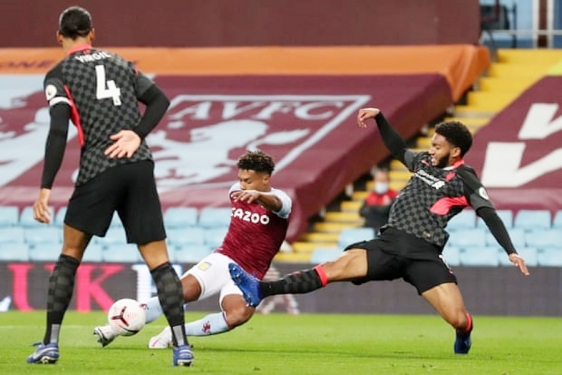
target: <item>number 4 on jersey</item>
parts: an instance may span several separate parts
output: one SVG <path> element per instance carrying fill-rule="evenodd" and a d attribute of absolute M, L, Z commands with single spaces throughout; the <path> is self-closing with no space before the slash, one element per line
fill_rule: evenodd
<path fill-rule="evenodd" d="M 106 81 L 106 76 L 105 69 L 104 65 L 96 65 L 96 75 L 97 83 L 96 96 L 98 100 L 112 98 L 114 106 L 121 106 L 120 93 L 120 88 L 116 87 L 115 81 L 111 80 Z"/>

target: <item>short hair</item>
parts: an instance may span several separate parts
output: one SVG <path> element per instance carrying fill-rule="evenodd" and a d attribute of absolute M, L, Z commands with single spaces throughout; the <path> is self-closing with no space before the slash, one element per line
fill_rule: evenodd
<path fill-rule="evenodd" d="M 456 147 L 459 147 L 461 151 L 461 158 L 468 152 L 472 145 L 473 141 L 472 135 L 468 129 L 465 125 L 458 121 L 445 121 L 447 122 L 442 122 L 436 125 L 435 130 L 436 133 L 442 136 L 450 143 Z"/>
<path fill-rule="evenodd" d="M 92 29 L 92 19 L 90 13 L 84 8 L 77 6 L 73 6 L 64 10 L 59 17 L 59 31 L 62 36 L 74 39 L 87 36 Z"/>
<path fill-rule="evenodd" d="M 252 170 L 261 173 L 266 173 L 271 175 L 275 167 L 275 164 L 272 157 L 263 152 L 259 150 L 254 151 L 248 151 L 239 157 L 237 165 L 239 169 L 246 170 Z"/>

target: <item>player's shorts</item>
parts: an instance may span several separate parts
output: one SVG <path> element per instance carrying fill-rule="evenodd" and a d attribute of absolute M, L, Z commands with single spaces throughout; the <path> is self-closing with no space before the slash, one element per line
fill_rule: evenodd
<path fill-rule="evenodd" d="M 392 280 L 400 278 L 414 286 L 420 295 L 424 292 L 440 284 L 452 282 L 457 283 L 457 279 L 443 258 L 438 247 L 420 238 L 392 228 L 388 228 L 378 237 L 372 240 L 357 243 L 347 246 L 345 250 L 354 249 L 365 249 L 367 253 L 368 271 L 365 277 L 352 281 L 358 285 L 369 281 Z"/>
<path fill-rule="evenodd" d="M 137 162 L 119 165 L 108 169 L 87 182 L 76 187 L 69 201 L 64 223 L 83 232 L 101 237 L 105 236 L 113 217 L 114 212 L 117 212 L 123 224 L 126 234 L 127 242 L 141 245 L 156 241 L 162 240 L 166 238 L 160 201 L 157 191 L 153 172 L 154 164 L 151 160 Z"/>
<path fill-rule="evenodd" d="M 232 279 L 228 267 L 229 263 L 235 262 L 231 258 L 220 253 L 214 252 L 204 258 L 186 272 L 182 277 L 186 275 L 191 275 L 196 278 L 201 288 L 200 300 L 207 298 L 220 293 L 219 303 L 221 307 L 223 298 L 228 295 L 236 294 L 242 296 L 242 292 L 236 285 Z"/>

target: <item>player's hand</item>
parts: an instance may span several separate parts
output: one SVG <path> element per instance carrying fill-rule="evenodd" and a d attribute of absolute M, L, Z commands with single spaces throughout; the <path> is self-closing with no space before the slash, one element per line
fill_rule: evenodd
<path fill-rule="evenodd" d="M 360 128 L 366 128 L 367 126 L 365 122 L 367 120 L 376 116 L 380 113 L 380 110 L 376 108 L 363 108 L 359 110 L 357 117 L 357 122 Z"/>
<path fill-rule="evenodd" d="M 524 275 L 528 276 L 529 272 L 526 265 L 524 260 L 520 255 L 513 253 L 509 255 L 509 259 L 513 264 L 519 268 Z"/>
<path fill-rule="evenodd" d="M 110 139 L 115 142 L 105 150 L 104 154 L 111 158 L 122 158 L 124 157 L 129 158 L 133 156 L 140 146 L 141 140 L 139 136 L 134 132 L 130 130 L 122 130 L 117 133 L 110 136 Z"/>
<path fill-rule="evenodd" d="M 49 189 L 41 188 L 38 196 L 33 206 L 34 219 L 39 222 L 49 224 L 51 221 L 51 213 L 48 206 L 51 190 Z"/>
<path fill-rule="evenodd" d="M 233 192 L 231 196 L 233 200 L 238 201 L 240 201 L 250 203 L 257 201 L 260 197 L 261 193 L 255 190 L 239 190 L 241 191 L 237 191 Z"/>

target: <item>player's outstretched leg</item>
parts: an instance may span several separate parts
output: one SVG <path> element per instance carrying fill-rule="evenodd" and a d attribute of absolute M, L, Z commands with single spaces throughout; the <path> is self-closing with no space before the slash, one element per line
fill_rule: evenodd
<path fill-rule="evenodd" d="M 473 329 L 473 321 L 471 315 L 467 313 L 468 322 L 468 326 L 465 331 L 461 331 L 457 330 L 456 333 L 456 339 L 454 345 L 454 350 L 455 354 L 468 354 L 471 347 L 471 333 Z"/>
<path fill-rule="evenodd" d="M 110 325 L 106 325 L 102 326 L 99 326 L 95 327 L 93 333 L 97 338 L 97 342 L 99 343 L 104 347 L 108 345 L 118 336 L 111 327 Z"/>
<path fill-rule="evenodd" d="M 235 283 L 240 289 L 243 293 L 243 296 L 249 307 L 257 307 L 263 298 L 261 295 L 259 285 L 259 280 L 246 272 L 238 265 L 234 263 L 229 263 L 229 270 L 231 277 Z"/>
<path fill-rule="evenodd" d="M 37 343 L 33 345 L 37 347 L 35 350 L 27 359 L 27 363 L 48 364 L 52 364 L 56 363 L 59 357 L 59 348 L 57 343 L 53 343 L 45 344 L 41 343 Z"/>

